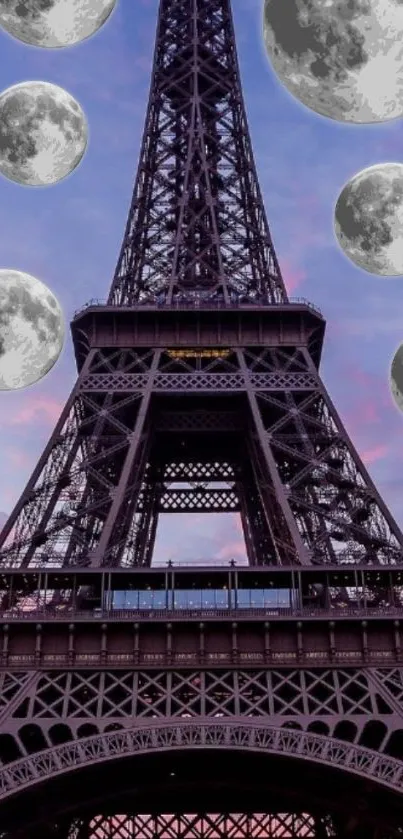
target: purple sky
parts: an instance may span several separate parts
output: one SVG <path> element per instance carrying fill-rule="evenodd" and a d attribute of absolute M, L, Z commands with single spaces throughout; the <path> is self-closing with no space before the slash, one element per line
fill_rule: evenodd
<path fill-rule="evenodd" d="M 260 181 L 277 252 L 290 295 L 306 297 L 320 307 L 328 322 L 321 373 L 353 441 L 400 526 L 403 527 L 403 417 L 392 402 L 388 384 L 390 361 L 403 336 L 403 279 L 374 277 L 353 266 L 342 254 L 333 235 L 333 206 L 344 183 L 363 167 L 385 161 L 401 161 L 403 132 L 400 120 L 381 126 L 344 126 L 311 113 L 290 96 L 276 80 L 266 59 L 262 39 L 262 0 L 232 0 L 245 99 Z M 0 267 L 24 270 L 47 283 L 60 299 L 68 323 L 74 311 L 91 298 L 106 298 L 123 234 L 139 152 L 149 86 L 158 0 L 120 0 L 116 12 L 97 36 L 77 47 L 53 51 L 31 48 L 0 34 L 1 89 L 26 80 L 45 80 L 65 87 L 84 106 L 90 125 L 90 143 L 82 164 L 69 179 L 51 188 L 23 188 L 0 178 Z M 69 334 L 60 361 L 42 382 L 20 392 L 0 393 L 0 511 L 10 512 L 46 442 L 76 377 Z M 155 552 L 159 559 L 242 558 L 243 542 L 237 516 L 175 516 L 162 523 Z"/>

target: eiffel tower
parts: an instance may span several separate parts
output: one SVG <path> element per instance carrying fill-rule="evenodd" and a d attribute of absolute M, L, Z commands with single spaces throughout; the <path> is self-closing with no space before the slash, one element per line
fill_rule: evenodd
<path fill-rule="evenodd" d="M 230 0 L 160 0 L 152 82 L 137 177 L 123 243 L 107 303 L 92 302 L 75 315 L 71 327 L 79 376 L 51 438 L 1 535 L 0 826 L 3 839 L 329 839 L 388 839 L 403 835 L 403 668 L 402 645 L 403 538 L 352 445 L 318 373 L 326 321 L 308 301 L 288 299 L 270 235 L 256 173 L 241 90 Z M 159 513 L 239 512 L 249 563 L 153 567 L 152 556 Z"/>

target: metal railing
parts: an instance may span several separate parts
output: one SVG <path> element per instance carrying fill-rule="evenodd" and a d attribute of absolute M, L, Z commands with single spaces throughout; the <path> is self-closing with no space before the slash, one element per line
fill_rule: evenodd
<path fill-rule="evenodd" d="M 96 307 L 109 307 L 107 308 L 142 310 L 146 309 L 151 310 L 165 309 L 169 310 L 228 309 L 257 309 L 255 308 L 268 309 L 281 306 L 286 307 L 289 305 L 302 305 L 307 307 L 322 317 L 322 311 L 311 302 L 302 297 L 293 297 L 285 301 L 274 301 L 260 300 L 255 302 L 251 300 L 240 301 L 236 299 L 228 303 L 224 301 L 212 300 L 196 300 L 192 301 L 188 299 L 180 300 L 175 300 L 168 304 L 163 301 L 147 302 L 142 302 L 116 304 L 110 303 L 106 300 L 94 298 L 90 300 L 74 312 L 73 320 L 88 309 Z"/>
<path fill-rule="evenodd" d="M 392 606 L 381 606 L 353 608 L 332 606 L 328 608 L 305 608 L 299 609 L 290 607 L 236 608 L 186 609 L 169 609 L 148 607 L 141 609 L 106 609 L 82 610 L 69 607 L 49 607 L 31 610 L 14 608 L 0 611 L 0 620 L 41 620 L 58 621 L 75 619 L 80 620 L 152 620 L 224 618 L 232 619 L 253 617 L 262 619 L 283 618 L 313 618 L 318 620 L 339 618 L 398 618 L 403 619 L 403 606 Z"/>
<path fill-rule="evenodd" d="M 194 665 L 198 666 L 220 664 L 235 665 L 261 663 L 280 663 L 285 664 L 294 663 L 330 663 L 351 664 L 373 663 L 378 666 L 383 663 L 401 662 L 402 657 L 398 650 L 388 649 L 363 651 L 364 650 L 337 650 L 333 653 L 329 650 L 314 651 L 310 650 L 299 651 L 270 651 L 269 653 L 259 652 L 226 651 L 202 654 L 194 651 L 152 653 L 118 652 L 94 652 L 36 653 L 9 653 L 3 658 L 2 665 L 13 667 L 27 666 L 32 667 L 44 666 L 48 668 L 106 665 L 125 666 L 163 666 Z"/>

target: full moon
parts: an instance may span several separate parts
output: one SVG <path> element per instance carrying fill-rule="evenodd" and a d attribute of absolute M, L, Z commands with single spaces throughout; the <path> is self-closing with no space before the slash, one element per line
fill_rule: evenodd
<path fill-rule="evenodd" d="M 390 373 L 390 387 L 393 398 L 398 408 L 403 412 L 403 344 L 401 344 L 394 356 L 391 364 Z"/>
<path fill-rule="evenodd" d="M 0 0 L 0 26 L 14 37 L 28 44 L 45 48 L 57 48 L 70 46 L 78 43 L 90 37 L 98 31 L 110 16 L 116 4 L 116 0 Z"/>
<path fill-rule="evenodd" d="M 48 373 L 58 359 L 64 343 L 64 320 L 60 306 L 56 298 L 46 285 L 28 274 L 16 270 L 0 269 L 0 390 L 11 390 L 23 388 L 38 381 Z"/>
<path fill-rule="evenodd" d="M 315 112 L 338 121 L 354 123 L 378 123 L 403 116 L 403 0 L 264 0 L 263 34 L 266 50 L 275 73 L 291 94 Z"/>
<path fill-rule="evenodd" d="M 390 369 L 390 387 L 393 398 L 399 410 L 403 412 L 403 344 L 401 344 L 393 357 Z"/>
<path fill-rule="evenodd" d="M 85 115 L 80 105 L 67 91 L 55 85 L 39 81 L 30 81 L 10 87 L 0 94 L 0 173 L 9 179 L 22 185 L 43 186 L 57 183 L 68 175 L 77 167 L 85 152 L 88 136 L 88 129 Z"/>
<path fill-rule="evenodd" d="M 398 276 L 403 274 L 403 164 L 395 163 L 385 163 L 370 167 L 356 174 L 343 188 L 336 203 L 334 224 L 336 237 L 345 254 L 358 266 L 373 274 L 388 276 Z"/>

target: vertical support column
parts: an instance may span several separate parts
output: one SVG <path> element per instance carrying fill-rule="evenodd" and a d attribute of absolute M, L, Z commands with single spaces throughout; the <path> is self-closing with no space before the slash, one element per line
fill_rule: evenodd
<path fill-rule="evenodd" d="M 69 633 L 68 638 L 68 656 L 69 666 L 73 665 L 74 661 L 75 653 L 75 625 L 70 623 L 68 629 Z"/>
<path fill-rule="evenodd" d="M 330 621 L 328 625 L 329 629 L 329 643 L 330 658 L 333 662 L 336 657 L 336 653 L 335 628 L 335 621 Z"/>
<path fill-rule="evenodd" d="M 107 628 L 108 630 L 107 624 L 103 623 L 101 626 L 101 665 L 105 665 L 107 661 L 107 655 L 108 651 L 107 646 Z"/>
<path fill-rule="evenodd" d="M 91 567 L 98 567 L 102 565 L 103 559 L 109 546 L 114 526 L 121 506 L 124 502 L 125 491 L 129 480 L 144 428 L 145 422 L 149 409 L 151 397 L 153 391 L 155 376 L 158 369 L 161 354 L 162 350 L 155 350 L 153 361 L 149 373 L 148 381 L 142 397 L 140 407 L 138 413 L 134 430 L 132 434 L 129 447 L 121 474 L 108 515 L 104 524 L 99 542 L 92 556 Z"/>
<path fill-rule="evenodd" d="M 400 624 L 400 620 L 395 620 L 393 624 L 394 628 L 394 639 L 395 653 L 396 661 L 399 662 L 401 661 L 401 641 Z"/>
<path fill-rule="evenodd" d="M 135 623 L 133 626 L 134 635 L 133 633 L 133 656 L 134 664 L 137 665 L 139 664 L 140 653 L 139 644 L 139 623 Z"/>
<path fill-rule="evenodd" d="M 255 393 L 252 388 L 249 372 L 244 357 L 242 350 L 236 350 L 240 369 L 244 377 L 245 388 L 260 446 L 271 481 L 275 491 L 277 500 L 280 506 L 286 522 L 299 562 L 305 565 L 310 565 L 311 563 L 309 552 L 302 539 L 297 527 L 296 522 L 285 493 L 285 489 L 281 481 L 273 455 L 266 439 L 266 435 Z"/>
<path fill-rule="evenodd" d="M 264 498 L 261 494 L 252 451 L 250 459 L 250 465 L 244 467 L 245 484 L 238 490 L 241 504 L 241 518 L 248 558 L 250 566 L 259 566 L 267 563 L 272 565 L 276 550 L 276 544 L 270 526 L 268 512 L 265 508 Z M 277 556 L 277 562 L 281 563 L 281 557 Z"/>
<path fill-rule="evenodd" d="M 35 650 L 35 662 L 36 666 L 40 665 L 41 658 L 42 644 L 42 625 L 37 623 L 36 627 Z"/>
<path fill-rule="evenodd" d="M 233 663 L 237 663 L 239 654 L 238 639 L 238 623 L 233 621 L 232 626 L 232 638 L 231 655 Z"/>
<path fill-rule="evenodd" d="M 272 655 L 271 646 L 270 629 L 271 627 L 270 622 L 264 622 L 264 656 L 266 664 L 271 662 Z"/>
<path fill-rule="evenodd" d="M 307 364 L 307 368 L 317 377 L 321 395 L 324 402 L 330 413 L 339 433 L 344 445 L 348 451 L 358 472 L 364 480 L 366 486 L 370 489 L 383 516 L 389 528 L 402 547 L 403 545 L 403 533 L 398 526 L 391 514 L 383 499 L 380 495 L 371 477 L 357 451 L 353 445 L 333 402 L 330 397 L 322 381 L 318 376 L 317 370 L 308 349 L 304 349 L 303 352 Z"/>
<path fill-rule="evenodd" d="M 204 632 L 205 626 L 203 622 L 199 623 L 199 655 L 200 663 L 203 664 L 205 660 L 205 636 Z"/>
<path fill-rule="evenodd" d="M 150 567 L 151 565 L 157 527 L 160 498 L 160 490 L 156 485 L 149 487 L 149 492 L 145 494 L 142 511 L 138 525 L 138 534 L 136 539 L 135 554 L 136 559 L 135 566 Z"/>
<path fill-rule="evenodd" d="M 173 647 L 172 628 L 172 624 L 167 622 L 166 627 L 166 653 L 167 663 L 169 667 L 172 663 L 173 653 Z"/>
<path fill-rule="evenodd" d="M 0 550 L 5 543 L 26 503 L 27 499 L 34 489 L 35 485 L 41 474 L 50 456 L 56 440 L 60 435 L 73 407 L 75 401 L 80 391 L 81 379 L 87 374 L 90 369 L 96 350 L 91 350 L 86 359 L 79 377 L 72 390 L 62 411 L 51 436 L 42 454 L 25 487 L 24 491 L 20 497 L 0 533 Z M 55 505 L 57 498 L 56 489 L 47 502 L 46 507 L 46 511 L 36 523 L 37 526 L 43 527 L 49 519 L 53 508 L 51 504 Z M 27 565 L 35 549 L 33 542 L 29 548 L 25 557 L 21 564 L 25 566 Z M 74 455 L 79 441 L 75 440 L 67 459 L 67 464 Z"/>
<path fill-rule="evenodd" d="M 8 656 L 9 642 L 9 625 L 5 624 L 3 627 L 3 633 L 2 656 L 2 665 L 3 667 L 7 665 Z"/>

